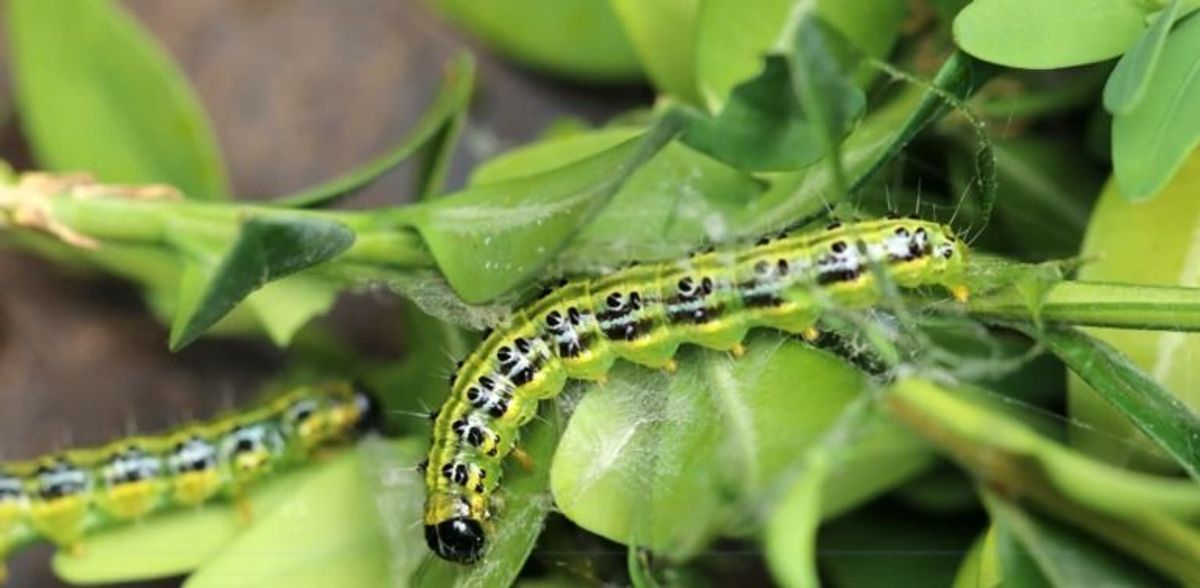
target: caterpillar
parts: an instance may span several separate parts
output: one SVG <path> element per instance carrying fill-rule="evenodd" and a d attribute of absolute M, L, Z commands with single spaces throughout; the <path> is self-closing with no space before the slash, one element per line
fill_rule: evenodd
<path fill-rule="evenodd" d="M 298 388 L 277 396 L 252 409 L 205 422 L 187 424 L 160 436 L 134 436 L 96 448 L 67 450 L 20 463 L 0 464 L 0 583 L 4 578 L 3 558 L 14 543 L 42 538 L 68 549 L 77 550 L 84 536 L 103 525 L 136 520 L 166 508 L 196 506 L 222 495 L 239 501 L 247 487 L 276 469 L 297 465 L 329 446 L 376 428 L 381 417 L 378 403 L 370 395 L 341 381 Z"/>
<path fill-rule="evenodd" d="M 940 285 L 960 301 L 966 299 L 965 269 L 969 247 L 946 226 L 914 219 L 891 218 L 843 224 L 835 222 L 821 231 L 764 237 L 748 247 L 704 250 L 677 261 L 631 266 L 604 276 L 568 281 L 514 312 L 506 324 L 487 335 L 450 378 L 450 394 L 435 416 L 428 459 L 422 464 L 427 493 L 424 514 L 424 533 L 430 549 L 443 559 L 468 565 L 483 556 L 492 524 L 491 497 L 498 489 L 502 459 L 516 448 L 519 429 L 535 415 L 538 401 L 558 395 L 568 378 L 601 381 L 618 358 L 671 372 L 678 346 L 688 343 L 741 355 L 741 342 L 751 327 L 768 327 L 812 339 L 823 308 L 864 308 L 877 304 L 882 295 L 876 267 L 900 288 Z"/>

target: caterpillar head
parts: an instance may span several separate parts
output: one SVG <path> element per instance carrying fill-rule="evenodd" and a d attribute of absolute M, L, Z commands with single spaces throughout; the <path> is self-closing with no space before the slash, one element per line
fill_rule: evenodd
<path fill-rule="evenodd" d="M 488 531 L 484 521 L 488 518 L 485 499 L 478 497 L 458 496 L 446 493 L 434 493 L 427 498 L 425 525 L 425 538 L 430 549 L 443 559 L 462 564 L 469 564 L 478 561 L 486 551 Z"/>
<path fill-rule="evenodd" d="M 446 560 L 462 564 L 468 564 L 473 563 L 479 559 L 485 551 L 486 541 L 484 526 L 479 520 L 467 517 L 456 517 L 447 519 L 435 524 L 425 526 L 425 535 L 429 548 L 442 558 Z"/>
<path fill-rule="evenodd" d="M 930 249 L 932 253 L 930 264 L 930 269 L 941 278 L 940 282 L 946 285 L 956 292 L 955 297 L 959 296 L 958 292 L 963 289 L 968 255 L 968 248 L 965 242 L 946 229 L 940 227 L 936 230 L 930 231 Z"/>

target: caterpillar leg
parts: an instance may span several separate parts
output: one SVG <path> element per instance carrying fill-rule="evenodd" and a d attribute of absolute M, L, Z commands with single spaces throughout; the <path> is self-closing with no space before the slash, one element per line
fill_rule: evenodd
<path fill-rule="evenodd" d="M 663 370 L 669 374 L 674 374 L 678 369 L 678 365 L 677 361 L 673 359 L 669 359 L 662 367 Z"/>
<path fill-rule="evenodd" d="M 80 558 L 86 555 L 86 550 L 81 542 L 76 542 L 64 547 L 65 552 L 71 557 L 76 558 Z"/>
<path fill-rule="evenodd" d="M 811 343 L 816 341 L 820 336 L 819 330 L 811 326 L 804 329 L 801 334 L 804 340 Z"/>
<path fill-rule="evenodd" d="M 964 284 L 961 284 L 950 287 L 950 291 L 955 300 L 961 303 L 966 303 L 969 299 L 969 288 Z"/>
<path fill-rule="evenodd" d="M 233 499 L 239 522 L 244 525 L 250 525 L 254 520 L 252 506 L 245 494 L 239 491 L 235 495 Z"/>
<path fill-rule="evenodd" d="M 513 448 L 510 454 L 517 462 L 520 467 L 529 473 L 535 469 L 535 462 L 529 454 L 519 447 L 513 447 Z"/>
<path fill-rule="evenodd" d="M 744 356 L 746 352 L 745 347 L 742 343 L 738 343 L 729 349 L 730 354 L 736 359 Z"/>

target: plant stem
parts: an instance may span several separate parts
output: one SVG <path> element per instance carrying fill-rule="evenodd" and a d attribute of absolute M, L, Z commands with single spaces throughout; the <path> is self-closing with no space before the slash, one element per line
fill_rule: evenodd
<path fill-rule="evenodd" d="M 1056 285 L 1036 308 L 1032 309 L 1019 292 L 1009 288 L 974 299 L 967 305 L 971 313 L 985 317 L 1008 320 L 1028 320 L 1036 315 L 1041 320 L 1084 326 L 1191 332 L 1200 330 L 1200 288 L 1138 285 L 1080 281 L 1065 281 Z"/>

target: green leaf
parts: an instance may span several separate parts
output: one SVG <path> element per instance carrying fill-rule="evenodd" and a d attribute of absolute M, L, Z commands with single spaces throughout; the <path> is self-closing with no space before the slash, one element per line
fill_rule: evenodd
<path fill-rule="evenodd" d="M 202 108 L 183 77 L 160 46 L 121 9 L 107 0 L 83 2 L 47 2 L 40 0 L 12 0 L 7 9 L 16 99 L 22 124 L 41 167 L 52 170 L 67 171 L 88 170 L 104 181 L 131 183 L 166 183 L 177 187 L 190 198 L 210 200 L 228 198 L 226 172 L 213 134 Z"/>
<path fill-rule="evenodd" d="M 84 554 L 76 558 L 63 550 L 56 553 L 53 562 L 55 573 L 62 579 L 73 584 L 94 584 L 136 581 L 167 577 L 187 573 L 199 567 L 235 540 L 237 536 L 247 530 L 234 506 L 227 501 L 208 503 L 203 508 L 174 510 L 150 517 L 138 523 L 115 526 L 88 537 L 83 544 Z M 309 468 L 286 473 L 268 480 L 252 489 L 247 496 L 252 513 L 258 517 L 268 517 L 297 489 L 319 476 L 321 468 Z"/>
<path fill-rule="evenodd" d="M 624 259 L 666 259 L 681 255 L 707 240 L 718 240 L 738 232 L 738 226 L 731 222 L 762 192 L 762 184 L 750 175 L 720 163 L 679 143 L 673 143 L 666 146 L 628 179 L 608 204 L 568 245 L 557 258 L 555 265 L 574 272 L 602 269 Z M 527 176 L 565 165 L 595 154 L 636 136 L 640 130 L 617 127 L 539 142 L 492 159 L 478 168 L 472 176 L 471 186 L 480 186 L 508 179 Z"/>
<path fill-rule="evenodd" d="M 961 564 L 952 587 L 957 588 L 994 588 L 1001 585 L 1003 575 L 996 560 L 995 535 L 994 527 L 989 527 L 975 542 Z"/>
<path fill-rule="evenodd" d="M 795 96 L 787 64 L 782 57 L 769 57 L 759 76 L 735 88 L 731 97 L 716 117 L 697 115 L 691 120 L 682 140 L 691 147 L 745 170 L 754 171 L 780 171 L 801 169 L 817 161 L 825 154 L 824 137 L 820 132 L 822 128 L 809 119 Z M 865 106 L 861 94 L 854 94 L 851 117 L 858 117 Z"/>
<path fill-rule="evenodd" d="M 699 104 L 695 76 L 695 38 L 700 0 L 657 0 L 651 3 L 640 0 L 610 0 L 614 11 L 620 19 L 646 72 L 657 89 L 687 103 Z"/>
<path fill-rule="evenodd" d="M 407 520 L 419 520 L 423 483 L 418 473 L 403 466 L 420 459 L 421 443 L 410 440 L 399 445 L 369 440 L 323 467 L 302 484 L 297 484 L 279 506 L 255 522 L 186 581 L 186 588 L 250 586 L 266 588 L 339 586 L 368 588 L 403 583 L 425 549 L 419 529 L 402 528 L 406 531 L 395 539 L 404 543 L 393 545 L 389 525 L 400 526 Z M 387 468 L 373 471 L 367 460 L 372 452 L 388 459 Z M 376 505 L 396 506 L 404 506 L 382 516 Z M 394 561 L 393 554 L 404 556 L 405 562 Z"/>
<path fill-rule="evenodd" d="M 766 528 L 765 537 L 765 556 L 775 579 L 785 586 L 800 587 L 820 587 L 816 566 L 816 535 L 821 519 L 821 490 L 828 468 L 827 457 L 821 447 L 808 451 L 804 466 L 804 474 L 791 487 L 777 505 Z"/>
<path fill-rule="evenodd" d="M 245 303 L 252 311 L 274 344 L 285 348 L 296 332 L 314 317 L 325 314 L 333 305 L 339 294 L 339 285 L 328 280 L 302 274 L 287 277 L 266 284 L 246 297 Z"/>
<path fill-rule="evenodd" d="M 1037 334 L 1040 340 L 1101 396 L 1119 410 L 1145 434 L 1176 460 L 1193 479 L 1200 479 L 1200 417 L 1184 403 L 1156 383 L 1122 354 L 1103 342 L 1073 329 L 1055 329 Z"/>
<path fill-rule="evenodd" d="M 1155 73 L 1158 61 L 1169 32 L 1178 15 L 1181 4 L 1181 0 L 1170 0 L 1166 7 L 1158 15 L 1148 30 L 1141 36 L 1130 50 L 1123 55 L 1107 81 L 1103 96 L 1105 108 L 1113 114 L 1127 114 L 1141 101 Z"/>
<path fill-rule="evenodd" d="M 1049 2 L 1038 0 L 976 0 L 964 8 L 955 19 L 953 29 L 955 40 L 960 48 L 981 60 L 1012 67 L 1028 69 L 1047 69 L 1069 67 L 1111 59 L 1124 53 L 1144 31 L 1144 13 L 1137 2 L 1121 0 L 1056 0 Z"/>
<path fill-rule="evenodd" d="M 440 588 L 446 586 L 511 586 L 523 567 L 541 533 L 544 521 L 553 508 L 553 501 L 546 491 L 550 472 L 549 465 L 559 439 L 565 417 L 557 402 L 544 402 L 540 408 L 539 418 L 522 430 L 521 445 L 534 462 L 534 470 L 528 471 L 506 466 L 504 473 L 504 510 L 494 519 L 495 529 L 490 538 L 491 544 L 482 561 L 470 566 L 447 562 L 428 551 L 410 586 Z"/>
<path fill-rule="evenodd" d="M 1016 505 L 987 491 L 984 495 L 985 505 L 1000 533 L 1010 534 L 1018 540 L 1050 586 L 1141 586 L 1162 585 L 1166 580 L 1148 570 L 1143 566 L 1075 529 L 1052 520 L 1022 510 Z M 1004 576 L 1006 585 L 1029 585 L 1014 578 L 1006 568 Z"/>
<path fill-rule="evenodd" d="M 986 486 L 1002 488 L 1006 496 L 1019 500 L 1089 533 L 1162 572 L 1181 580 L 1200 576 L 1200 562 L 1193 555 L 1200 552 L 1200 532 L 1191 524 L 1200 519 L 1200 490 L 1194 482 L 1146 475 L 1093 461 L 1042 436 L 1005 413 L 1009 406 L 975 388 L 960 385 L 951 391 L 929 381 L 910 377 L 901 380 L 888 391 L 886 399 L 895 414 L 973 473 Z"/>
<path fill-rule="evenodd" d="M 551 473 L 551 487 L 560 510 L 579 526 L 615 541 L 643 546 L 672 559 L 686 558 L 706 548 L 714 536 L 752 532 L 746 521 L 762 514 L 757 505 L 777 497 L 804 474 L 804 451 L 827 434 L 837 438 L 842 449 L 823 484 L 821 516 L 832 516 L 890 487 L 927 465 L 927 452 L 902 430 L 878 426 L 870 419 L 841 426 L 845 408 L 864 392 L 864 377 L 832 355 L 765 332 L 748 338 L 746 356 L 732 362 L 725 354 L 688 347 L 680 351 L 678 373 L 668 376 L 621 362 L 603 387 L 591 387 L 578 405 L 556 453 Z"/>
<path fill-rule="evenodd" d="M 485 2 L 474 0 L 431 0 L 431 4 L 457 23 L 486 42 L 497 52 L 531 67 L 554 74 L 589 82 L 628 82 L 640 79 L 642 71 L 637 56 L 608 0 L 492 0 Z"/>
<path fill-rule="evenodd" d="M 221 260 L 208 276 L 201 270 L 190 271 L 191 278 L 185 277 L 181 292 L 181 302 L 172 325 L 170 345 L 173 350 L 180 349 L 193 341 L 250 294 L 270 282 L 329 260 L 348 249 L 355 239 L 354 233 L 337 222 L 310 217 L 291 218 L 250 218 L 243 223 L 237 237 L 229 246 Z M 319 307 L 328 294 L 322 290 L 313 290 L 317 300 L 303 303 L 311 310 Z M 279 318 L 268 318 L 268 322 L 278 325 Z"/>
<path fill-rule="evenodd" d="M 1085 311 L 1113 309 L 1100 315 L 1104 320 L 1124 316 L 1141 320 L 1125 322 L 1134 328 L 1153 329 L 1160 332 L 1121 329 L 1089 330 L 1090 334 L 1111 345 L 1195 411 L 1200 408 L 1200 389 L 1194 385 L 1194 358 L 1200 354 L 1200 335 L 1161 331 L 1200 331 L 1200 279 L 1194 253 L 1200 245 L 1200 197 L 1200 153 L 1195 153 L 1156 199 L 1134 203 L 1123 197 L 1115 182 L 1108 182 L 1095 207 L 1081 253 L 1095 260 L 1080 267 L 1079 278 L 1095 282 L 1135 284 L 1123 291 L 1110 286 L 1107 291 L 1093 288 L 1092 296 L 1071 305 Z M 1068 384 L 1069 415 L 1080 423 L 1080 430 L 1073 430 L 1072 443 L 1090 455 L 1129 467 L 1174 467 L 1169 463 L 1145 459 L 1144 451 L 1153 454 L 1154 446 L 1130 421 L 1076 376 Z M 1122 450 L 1087 434 L 1086 430 L 1100 430 L 1107 436 L 1138 448 L 1137 452 Z M 1100 326 L 1123 326 L 1118 321 L 1106 320 Z"/>
<path fill-rule="evenodd" d="M 841 153 L 841 140 L 865 108 L 865 95 L 853 83 L 838 56 L 839 41 L 837 33 L 823 24 L 813 11 L 798 10 L 793 16 L 791 38 L 787 45 L 789 70 L 794 90 L 806 116 L 812 123 L 825 153 L 827 162 L 832 174 L 835 196 L 848 197 L 849 189 Z"/>
<path fill-rule="evenodd" d="M 814 4 L 820 17 L 833 26 L 863 55 L 879 58 L 884 56 L 894 43 L 905 13 L 905 3 L 898 0 L 821 0 L 814 3 L 807 0 L 756 0 L 753 10 L 747 10 L 741 0 L 707 0 L 701 4 L 696 41 L 696 73 L 701 96 L 710 112 L 718 112 L 724 107 L 734 88 L 759 75 L 763 68 L 763 56 L 778 50 L 789 17 L 797 5 L 805 3 Z"/>
<path fill-rule="evenodd" d="M 442 87 L 433 103 L 402 142 L 390 151 L 360 167 L 325 183 L 276 199 L 272 203 L 283 207 L 306 208 L 326 205 L 364 188 L 415 154 L 422 156 L 425 164 L 417 192 L 424 198 L 441 191 L 450 157 L 464 123 L 474 84 L 475 70 L 474 61 L 468 53 L 462 53 L 448 65 Z"/>
<path fill-rule="evenodd" d="M 1168 35 L 1157 67 L 1147 86 L 1145 97 L 1126 113 L 1117 115 L 1113 122 L 1112 151 L 1115 177 L 1123 195 L 1134 201 L 1150 198 L 1163 189 L 1200 143 L 1200 59 L 1200 18 L 1192 17 L 1185 20 Z"/>
<path fill-rule="evenodd" d="M 530 282 L 609 201 L 631 175 L 671 141 L 681 125 L 676 117 L 669 115 L 641 137 L 628 140 L 597 154 L 566 166 L 532 176 L 474 187 L 435 201 L 394 211 L 390 220 L 415 227 L 426 242 L 443 274 L 456 293 L 469 303 L 485 302 Z"/>

